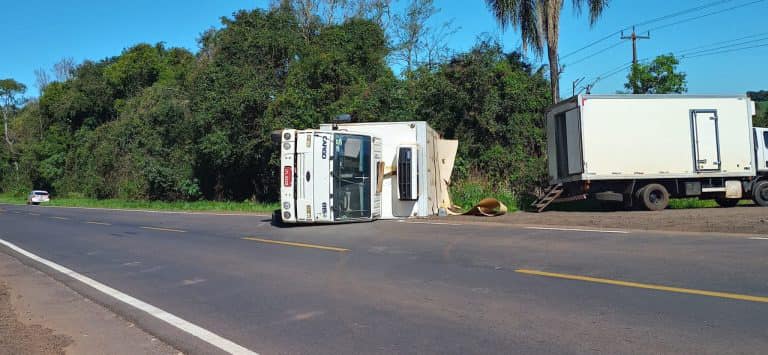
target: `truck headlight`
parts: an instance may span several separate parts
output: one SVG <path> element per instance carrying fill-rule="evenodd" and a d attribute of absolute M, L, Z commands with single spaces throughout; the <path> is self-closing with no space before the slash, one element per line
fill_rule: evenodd
<path fill-rule="evenodd" d="M 290 209 L 291 205 L 290 202 L 284 202 L 283 205 L 283 209 L 287 209 L 286 210 Z"/>
<path fill-rule="evenodd" d="M 292 147 L 291 143 L 287 142 L 283 143 L 283 148 L 286 150 L 290 150 Z"/>
<path fill-rule="evenodd" d="M 290 140 L 291 138 L 291 134 L 287 132 L 283 135 L 284 140 Z"/>
<path fill-rule="evenodd" d="M 285 220 L 289 220 L 291 217 L 291 213 L 289 212 L 285 212 L 283 213 L 283 217 Z"/>

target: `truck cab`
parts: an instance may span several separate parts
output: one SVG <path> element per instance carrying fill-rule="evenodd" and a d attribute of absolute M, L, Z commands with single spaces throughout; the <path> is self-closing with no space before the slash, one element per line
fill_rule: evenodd
<path fill-rule="evenodd" d="M 282 221 L 286 223 L 337 223 L 373 220 L 381 216 L 380 202 L 383 167 L 381 159 L 381 139 L 370 134 L 337 131 L 284 129 L 281 133 L 281 168 L 282 172 L 280 214 Z"/>

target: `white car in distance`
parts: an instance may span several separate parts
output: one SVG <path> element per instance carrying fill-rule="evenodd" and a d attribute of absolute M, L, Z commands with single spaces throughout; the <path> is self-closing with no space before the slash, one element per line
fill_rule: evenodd
<path fill-rule="evenodd" d="M 49 202 L 50 200 L 49 194 L 47 191 L 39 190 L 34 190 L 28 195 L 27 204 L 30 205 L 39 205 L 40 203 Z"/>

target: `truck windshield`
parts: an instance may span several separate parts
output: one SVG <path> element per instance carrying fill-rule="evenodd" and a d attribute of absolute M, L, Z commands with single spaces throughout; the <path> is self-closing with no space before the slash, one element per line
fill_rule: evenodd
<path fill-rule="evenodd" d="M 347 134 L 335 134 L 333 168 L 333 207 L 336 220 L 345 220 L 371 217 L 371 138 L 366 136 Z"/>

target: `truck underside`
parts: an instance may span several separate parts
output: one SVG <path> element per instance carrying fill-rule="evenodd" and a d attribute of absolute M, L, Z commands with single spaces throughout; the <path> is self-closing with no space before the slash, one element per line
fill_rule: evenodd
<path fill-rule="evenodd" d="M 662 179 L 608 180 L 580 181 L 567 182 L 560 185 L 561 193 L 552 202 L 564 202 L 576 200 L 591 199 L 620 203 L 627 209 L 637 208 L 655 211 L 666 208 L 670 198 L 687 198 L 714 199 L 720 206 L 729 207 L 737 205 L 740 200 L 752 199 L 758 206 L 768 206 L 768 177 L 758 176 L 759 177 L 730 178 L 718 177 L 698 178 Z"/>

